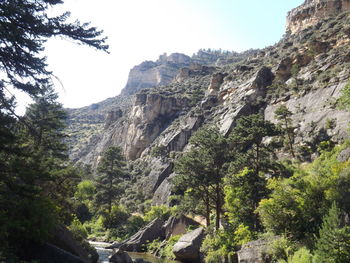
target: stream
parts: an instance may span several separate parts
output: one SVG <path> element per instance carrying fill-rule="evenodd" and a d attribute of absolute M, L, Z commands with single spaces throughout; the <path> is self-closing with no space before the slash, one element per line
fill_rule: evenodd
<path fill-rule="evenodd" d="M 98 263 L 109 263 L 108 257 L 109 257 L 112 252 L 112 249 L 106 249 L 107 246 L 111 245 L 110 243 L 100 242 L 94 242 L 90 241 L 90 244 L 95 247 L 99 255 L 99 259 Z M 151 263 L 180 263 L 182 262 L 172 260 L 154 257 L 154 256 L 149 254 L 143 253 L 131 252 L 127 252 L 130 256 L 132 259 L 136 259 L 140 258 Z"/>

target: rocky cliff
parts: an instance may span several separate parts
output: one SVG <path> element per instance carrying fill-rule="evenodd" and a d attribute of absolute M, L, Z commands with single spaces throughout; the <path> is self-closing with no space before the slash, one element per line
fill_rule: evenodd
<path fill-rule="evenodd" d="M 308 27 L 316 24 L 322 20 L 327 17 L 334 16 L 342 12 L 350 10 L 350 0 L 306 0 L 302 5 L 292 10 L 288 13 L 287 20 L 287 26 L 286 24 L 287 31 L 290 31 L 291 33 L 295 33 Z"/>
<path fill-rule="evenodd" d="M 156 80 L 153 88 L 143 89 L 133 96 L 125 95 L 131 102 L 121 107 L 116 103 L 106 111 L 106 120 L 102 127 L 80 151 L 75 151 L 76 160 L 96 166 L 103 151 L 109 146 L 118 145 L 122 147 L 126 156 L 130 160 L 134 184 L 129 187 L 123 200 L 126 204 L 131 199 L 144 200 L 153 198 L 153 204 L 160 204 L 169 202 L 171 178 L 174 176 L 172 163 L 178 154 L 186 149 L 190 136 L 201 126 L 207 124 L 217 124 L 223 134 L 228 134 L 240 116 L 259 112 L 264 114 L 266 119 L 275 122 L 274 110 L 281 105 L 286 105 L 293 114 L 292 119 L 296 134 L 295 147 L 303 160 L 311 160 L 317 152 L 317 145 L 323 141 L 337 142 L 349 137 L 347 131 L 350 114 L 337 108 L 337 101 L 350 76 L 350 54 L 349 50 L 350 34 L 349 26 L 350 20 L 349 13 L 341 13 L 336 16 L 329 17 L 294 34 L 286 36 L 275 45 L 261 50 L 254 50 L 241 54 L 232 53 L 224 59 L 214 59 L 201 54 L 200 58 L 177 55 L 171 76 L 164 85 L 158 85 Z M 159 62 L 146 63 L 154 68 L 165 66 Z M 323 5 L 324 1 L 307 1 L 303 6 L 319 3 Z M 166 65 L 170 56 L 162 58 Z M 287 152 L 280 152 L 281 156 L 288 156 Z M 77 124 L 79 117 L 74 115 Z M 139 88 L 128 90 L 134 92 Z M 138 78 L 142 86 L 142 78 Z M 293 10 L 290 15 L 298 12 Z"/>

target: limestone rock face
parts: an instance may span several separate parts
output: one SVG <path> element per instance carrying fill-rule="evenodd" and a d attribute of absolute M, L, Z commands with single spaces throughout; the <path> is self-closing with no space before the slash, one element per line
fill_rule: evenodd
<path fill-rule="evenodd" d="M 255 113 L 256 109 L 255 107 L 259 97 L 263 98 L 266 94 L 266 87 L 272 84 L 274 76 L 270 68 L 263 67 L 251 78 L 246 81 L 239 83 L 232 81 L 222 85 L 221 90 L 219 94 L 220 100 L 221 100 L 230 105 L 225 112 L 221 112 L 220 125 L 220 130 L 223 134 L 227 135 L 231 130 L 235 124 L 235 122 L 239 117 L 250 114 Z"/>
<path fill-rule="evenodd" d="M 159 57 L 159 59 L 155 62 L 150 61 L 146 61 L 135 67 L 130 71 L 128 80 L 126 85 L 122 92 L 123 95 L 129 95 L 134 94 L 141 89 L 150 88 L 161 85 L 165 85 L 169 83 L 174 79 L 177 74 L 178 70 L 183 67 L 189 66 L 191 62 L 191 57 L 179 53 L 175 53 L 168 56 L 165 54 Z"/>
<path fill-rule="evenodd" d="M 293 34 L 306 28 L 310 26 L 314 25 L 322 19 L 329 16 L 333 16 L 342 12 L 350 10 L 350 0 L 306 0 L 302 5 L 292 10 L 288 13 L 286 29 Z"/>
<path fill-rule="evenodd" d="M 168 125 L 175 118 L 185 109 L 189 101 L 183 100 L 179 100 L 173 96 L 168 97 L 157 94 L 146 94 L 140 93 L 136 95 L 135 103 L 129 118 L 130 122 L 124 147 L 124 152 L 127 158 L 128 159 L 133 160 L 139 157 L 143 151 Z"/>
<path fill-rule="evenodd" d="M 204 230 L 203 228 L 199 228 L 186 234 L 182 236 L 174 246 L 173 249 L 173 253 L 175 254 L 176 258 L 184 262 L 193 263 L 201 262 L 200 261 L 200 247 L 202 243 L 204 236 Z"/>

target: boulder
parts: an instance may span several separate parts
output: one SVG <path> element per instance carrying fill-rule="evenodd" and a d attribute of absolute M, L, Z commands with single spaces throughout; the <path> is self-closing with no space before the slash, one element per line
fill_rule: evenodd
<path fill-rule="evenodd" d="M 347 161 L 350 157 L 350 147 L 348 147 L 344 149 L 338 154 L 337 159 L 338 161 L 343 162 Z"/>
<path fill-rule="evenodd" d="M 199 228 L 200 224 L 192 219 L 183 215 L 179 218 L 175 217 L 170 217 L 164 225 L 165 237 L 167 239 L 168 239 L 172 236 L 177 235 L 182 235 L 186 233 L 186 229 L 190 226 L 195 226 Z"/>
<path fill-rule="evenodd" d="M 151 262 L 143 260 L 144 259 L 138 258 L 136 259 L 132 262 L 137 263 L 151 263 Z"/>
<path fill-rule="evenodd" d="M 249 242 L 243 245 L 241 249 L 237 252 L 238 256 L 238 263 L 269 263 L 271 262 L 271 258 L 267 253 L 269 241 L 261 239 L 255 241 Z"/>
<path fill-rule="evenodd" d="M 193 263 L 200 262 L 200 249 L 204 236 L 204 229 L 201 227 L 193 231 L 186 234 L 180 238 L 178 242 L 174 245 L 173 250 L 173 252 L 177 259 L 184 262 Z"/>
<path fill-rule="evenodd" d="M 109 258 L 109 262 L 118 263 L 133 263 L 133 262 L 130 256 L 124 251 L 120 249 L 114 249 L 112 254 Z"/>
<path fill-rule="evenodd" d="M 68 263 L 84 263 L 88 262 L 80 258 L 66 251 L 51 244 L 47 243 L 40 248 L 36 254 L 35 260 L 39 262 L 48 263 L 63 263 L 61 262 Z"/>
<path fill-rule="evenodd" d="M 164 239 L 164 230 L 162 226 L 163 226 L 164 222 L 163 220 L 157 218 L 152 221 L 142 229 L 139 231 L 134 235 L 125 241 L 120 245 L 120 249 L 127 251 L 142 252 L 144 249 L 144 245 L 158 238 L 163 239 Z"/>
<path fill-rule="evenodd" d="M 90 263 L 97 262 L 98 258 L 98 255 L 95 249 L 89 245 L 86 241 L 83 241 L 80 243 L 76 241 L 73 235 L 66 227 L 62 225 L 58 225 L 53 232 L 49 242 L 53 245 L 74 255 L 80 258 L 84 261 Z M 83 247 L 82 244 L 84 242 L 85 247 Z"/>

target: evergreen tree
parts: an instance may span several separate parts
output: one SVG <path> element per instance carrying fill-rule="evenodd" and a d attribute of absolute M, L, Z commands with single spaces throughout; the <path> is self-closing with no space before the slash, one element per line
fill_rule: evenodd
<path fill-rule="evenodd" d="M 336 204 L 337 203 L 333 203 L 327 215 L 323 218 L 323 223 L 319 232 L 319 237 L 316 243 L 315 257 L 313 262 L 326 263 L 343 263 L 350 262 L 350 229 L 347 225 L 342 227 L 341 220 L 341 213 Z"/>
<path fill-rule="evenodd" d="M 123 179 L 128 177 L 126 170 L 126 166 L 122 152 L 121 147 L 110 147 L 105 151 L 97 169 L 98 173 L 98 176 L 96 180 L 96 198 L 95 203 L 97 207 L 107 208 L 108 214 L 111 214 L 112 208 L 113 203 L 115 203 L 117 198 L 122 194 L 122 190 L 120 185 Z"/>
<path fill-rule="evenodd" d="M 292 113 L 285 105 L 281 105 L 275 112 L 275 116 L 279 122 L 278 124 L 282 131 L 286 141 L 287 147 L 289 151 L 293 158 L 295 158 L 295 154 L 293 145 L 294 141 L 295 134 L 294 133 L 294 128 L 292 124 L 292 118 L 291 120 Z"/>
<path fill-rule="evenodd" d="M 226 168 L 225 164 L 228 160 L 228 145 L 226 140 L 216 127 L 204 127 L 198 131 L 191 137 L 190 142 L 193 146 L 191 150 L 183 155 L 175 164 L 175 169 L 177 176 L 174 180 L 175 187 L 181 188 L 184 190 L 190 191 L 191 197 L 196 200 L 201 200 L 205 208 L 205 215 L 208 226 L 210 223 L 210 213 L 213 207 L 214 208 L 216 217 L 215 228 L 219 228 L 222 211 L 222 207 L 224 202 L 223 197 L 223 178 L 226 172 Z M 198 204 L 196 201 L 192 204 Z"/>
<path fill-rule="evenodd" d="M 69 200 L 74 191 L 74 186 L 78 178 L 77 170 L 67 164 L 66 153 L 66 148 L 63 141 L 64 136 L 62 132 L 64 120 L 64 114 L 60 105 L 54 102 L 55 96 L 52 91 L 51 72 L 47 70 L 46 59 L 43 55 L 44 45 L 49 38 L 57 36 L 70 39 L 78 43 L 87 45 L 98 49 L 107 51 L 105 39 L 101 37 L 102 32 L 86 24 L 81 24 L 77 21 L 72 23 L 68 21 L 70 15 L 68 12 L 58 16 L 52 16 L 48 14 L 49 9 L 64 2 L 60 0 L 5 0 L 0 2 L 0 71 L 2 75 L 0 83 L 0 254 L 8 258 L 15 258 L 15 254 L 20 256 L 25 254 L 33 243 L 45 241 L 53 227 L 59 220 L 69 220 Z M 16 105 L 12 90 L 22 90 L 36 101 L 28 110 L 26 116 L 20 117 L 16 115 L 14 109 Z"/>
<path fill-rule="evenodd" d="M 267 121 L 259 114 L 254 114 L 239 118 L 232 132 L 229 139 L 233 155 L 233 160 L 230 165 L 229 172 L 226 178 L 226 185 L 225 189 L 226 199 L 226 208 L 228 209 L 231 221 L 236 225 L 243 223 L 248 225 L 253 229 L 258 231 L 261 227 L 260 222 L 255 211 L 261 199 L 267 196 L 268 192 L 266 185 L 266 174 L 274 175 L 281 167 L 275 160 L 273 152 L 268 145 L 263 143 L 263 138 L 269 136 L 274 136 L 278 134 L 278 131 L 272 122 Z"/>
<path fill-rule="evenodd" d="M 23 91 L 32 96 L 36 96 L 42 93 L 51 82 L 51 72 L 47 70 L 46 59 L 42 54 L 45 42 L 50 38 L 57 36 L 70 39 L 79 43 L 88 45 L 97 49 L 107 50 L 108 46 L 105 45 L 105 38 L 100 38 L 102 32 L 93 27 L 90 27 L 88 23 L 81 24 L 77 21 L 72 23 L 68 21 L 71 13 L 67 12 L 58 16 L 51 16 L 47 14 L 50 8 L 63 3 L 63 0 L 5 0 L 0 2 L 0 63 L 0 71 L 3 72 L 5 77 L 0 81 L 0 96 L 1 106 L 12 112 L 13 112 L 10 101 L 5 96 L 4 89 L 15 88 Z"/>
<path fill-rule="evenodd" d="M 231 172 L 240 172 L 244 167 L 248 167 L 254 170 L 257 175 L 261 172 L 270 172 L 274 169 L 276 164 L 273 160 L 273 149 L 270 148 L 268 144 L 263 143 L 263 138 L 265 137 L 278 135 L 279 133 L 274 124 L 263 119 L 265 118 L 260 114 L 253 114 L 248 116 L 244 116 L 237 120 L 236 125 L 232 131 L 229 138 L 230 143 L 234 156 L 234 161 L 231 166 Z"/>

